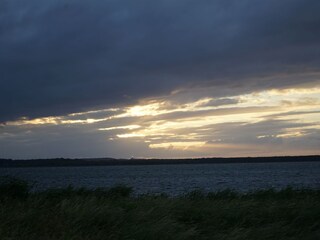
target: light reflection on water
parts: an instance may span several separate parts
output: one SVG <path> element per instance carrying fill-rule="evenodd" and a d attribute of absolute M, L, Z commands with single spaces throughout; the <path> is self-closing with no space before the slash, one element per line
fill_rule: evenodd
<path fill-rule="evenodd" d="M 0 169 L 0 175 L 9 175 L 21 178 L 29 181 L 36 182 L 36 189 L 42 189 L 56 187 L 64 187 L 70 185 L 77 187 L 85 187 L 89 188 L 104 187 L 110 187 L 119 184 L 124 184 L 133 187 L 136 193 L 160 193 L 164 192 L 173 195 L 179 194 L 199 188 L 208 191 L 214 191 L 228 188 L 240 191 L 246 191 L 273 187 L 276 188 L 283 188 L 287 186 L 298 187 L 320 188 L 320 162 L 306 162 L 304 163 L 253 163 L 231 164 L 197 164 L 175 165 L 121 166 L 66 167 L 13 168 Z"/>

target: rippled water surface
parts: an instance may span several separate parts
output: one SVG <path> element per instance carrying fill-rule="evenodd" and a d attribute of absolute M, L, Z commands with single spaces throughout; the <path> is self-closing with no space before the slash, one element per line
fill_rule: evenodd
<path fill-rule="evenodd" d="M 133 187 L 136 193 L 144 193 L 151 192 L 156 193 L 163 192 L 174 195 L 200 188 L 207 191 L 214 191 L 229 188 L 241 191 L 245 191 L 272 187 L 277 188 L 282 188 L 289 185 L 293 187 L 299 187 L 320 188 L 320 162 L 306 162 L 302 163 L 253 163 L 231 164 L 199 164 L 177 165 L 121 166 L 65 167 L 14 168 L 0 169 L 0 175 L 9 175 L 19 177 L 36 183 L 36 188 L 41 189 L 55 187 L 64 187 L 69 185 L 92 188 L 99 187 L 108 187 L 120 184 L 125 184 Z"/>

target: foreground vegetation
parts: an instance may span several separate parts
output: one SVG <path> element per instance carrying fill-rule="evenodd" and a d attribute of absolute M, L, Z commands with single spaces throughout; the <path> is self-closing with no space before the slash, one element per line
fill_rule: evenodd
<path fill-rule="evenodd" d="M 150 195 L 132 196 L 131 188 L 124 186 L 119 186 L 108 189 L 97 189 L 93 190 L 68 188 L 62 189 L 53 189 L 40 192 L 32 192 L 29 185 L 24 181 L 8 178 L 2 178 L 0 185 L 0 239 L 5 240 L 21 239 L 44 240 L 64 239 L 68 240 L 123 239 L 234 239 L 255 239 L 296 239 L 313 240 L 320 239 L 320 190 L 296 190 L 289 188 L 278 191 L 271 189 L 242 194 L 228 190 L 212 193 L 205 193 L 201 191 L 194 191 L 179 197 L 169 197 L 164 194 L 158 195 Z"/>

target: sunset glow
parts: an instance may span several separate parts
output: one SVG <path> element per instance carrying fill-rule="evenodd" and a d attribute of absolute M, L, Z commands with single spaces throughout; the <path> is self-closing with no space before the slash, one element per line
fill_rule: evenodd
<path fill-rule="evenodd" d="M 17 121 L 11 121 L 3 125 L 0 139 L 12 139 L 23 136 L 26 141 L 36 135 L 38 131 L 55 126 L 61 129 L 86 125 L 85 130 L 93 133 L 99 131 L 105 133 L 105 145 L 110 141 L 114 142 L 120 140 L 133 141 L 137 144 L 143 146 L 151 151 L 155 149 L 164 150 L 180 156 L 188 156 L 197 153 L 203 156 L 220 155 L 226 151 L 232 152 L 232 156 L 237 155 L 249 155 L 255 149 L 254 155 L 265 154 L 271 146 L 282 144 L 284 148 L 276 154 L 288 154 L 290 148 L 295 148 L 297 152 L 303 154 L 305 150 L 299 148 L 294 144 L 305 140 L 320 131 L 320 87 L 304 88 L 276 89 L 220 98 L 204 97 L 189 103 L 187 98 L 183 101 L 175 101 L 174 96 L 170 95 L 170 101 L 164 98 L 146 100 L 141 104 L 114 110 L 103 109 L 95 111 L 69 114 L 70 115 L 30 119 L 24 118 Z M 313 151 L 318 152 L 317 148 L 312 143 L 307 152 Z M 93 118 L 97 113 L 100 118 Z M 269 145 L 263 145 L 266 141 Z M 148 153 L 145 157 L 151 156 Z"/>

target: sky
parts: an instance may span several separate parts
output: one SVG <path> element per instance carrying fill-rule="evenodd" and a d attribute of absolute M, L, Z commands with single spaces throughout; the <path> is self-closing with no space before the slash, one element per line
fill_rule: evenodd
<path fill-rule="evenodd" d="M 1 0 L 0 5 L 0 158 L 26 159 L 63 157 L 67 158 L 90 157 L 140 158 L 233 157 L 260 156 L 305 155 L 320 154 L 320 0 L 162 0 L 158 1 L 140 0 L 68 0 Z"/>

